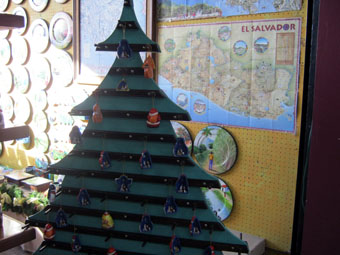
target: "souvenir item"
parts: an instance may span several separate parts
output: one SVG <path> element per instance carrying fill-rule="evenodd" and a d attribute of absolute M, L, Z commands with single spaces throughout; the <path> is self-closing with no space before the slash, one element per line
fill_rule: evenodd
<path fill-rule="evenodd" d="M 171 255 L 179 254 L 181 250 L 181 248 L 180 239 L 174 235 L 173 235 L 171 239 L 170 245 L 170 249 Z"/>
<path fill-rule="evenodd" d="M 124 78 L 119 82 L 119 83 L 116 89 L 116 91 L 129 91 L 129 89 L 127 83 Z"/>
<path fill-rule="evenodd" d="M 12 97 L 7 95 L 8 94 L 2 94 L 1 96 L 0 105 L 3 112 L 3 117 L 4 115 L 5 120 L 9 120 L 13 117 L 14 111 L 14 106 Z"/>
<path fill-rule="evenodd" d="M 71 131 L 69 135 L 71 144 L 80 144 L 82 140 L 81 135 L 82 135 L 78 126 L 74 126 Z"/>
<path fill-rule="evenodd" d="M 3 114 L 1 108 L 0 111 L 0 129 L 6 128 L 5 127 L 5 122 Z"/>
<path fill-rule="evenodd" d="M 11 47 L 9 41 L 6 39 L 1 39 L 0 42 L 0 64 L 4 64 L 4 65 L 8 64 L 11 58 Z"/>
<path fill-rule="evenodd" d="M 110 247 L 107 252 L 107 255 L 118 255 L 117 251 L 112 247 Z"/>
<path fill-rule="evenodd" d="M 31 125 L 33 129 L 34 130 L 38 132 L 44 132 L 47 130 L 48 126 L 48 121 L 46 113 L 42 111 L 37 110 L 33 115 Z"/>
<path fill-rule="evenodd" d="M 156 108 L 151 108 L 151 109 L 148 114 L 147 119 L 147 126 L 151 128 L 159 127 L 161 118 L 159 113 Z"/>
<path fill-rule="evenodd" d="M 0 11 L 3 12 L 7 9 L 9 2 L 9 0 L 1 0 L 0 3 Z"/>
<path fill-rule="evenodd" d="M 172 214 L 177 212 L 177 206 L 175 202 L 175 200 L 173 196 L 169 196 L 166 200 L 164 207 L 164 210 L 165 214 Z"/>
<path fill-rule="evenodd" d="M 99 163 L 102 170 L 105 169 L 110 168 L 111 166 L 111 162 L 108 152 L 102 151 L 100 154 Z"/>
<path fill-rule="evenodd" d="M 93 107 L 92 121 L 95 123 L 101 123 L 103 120 L 103 115 L 101 111 L 100 106 L 96 103 Z"/>
<path fill-rule="evenodd" d="M 0 30 L 0 39 L 6 39 L 8 36 L 10 32 L 10 30 L 8 29 L 2 29 L 4 30 Z M 0 1 L 1 3 L 1 0 Z"/>
<path fill-rule="evenodd" d="M 66 48 L 71 42 L 72 41 L 73 31 L 73 23 L 72 19 L 68 13 L 64 12 L 59 12 L 55 14 L 51 20 L 49 30 L 49 36 L 52 44 L 56 47 L 60 49 Z"/>
<path fill-rule="evenodd" d="M 13 79 L 15 90 L 21 93 L 25 93 L 29 90 L 30 86 L 29 74 L 27 70 L 24 66 L 18 65 L 13 68 L 14 72 L 13 73 Z"/>
<path fill-rule="evenodd" d="M 28 44 L 25 38 L 16 36 L 11 42 L 12 44 L 12 55 L 14 63 L 23 64 L 27 61 L 28 55 Z"/>
<path fill-rule="evenodd" d="M 35 55 L 32 60 L 32 63 L 30 60 L 30 76 L 33 86 L 34 89 L 45 90 L 43 89 L 48 89 L 50 84 L 51 78 L 51 70 L 50 65 L 47 59 L 46 58 L 39 55 Z"/>
<path fill-rule="evenodd" d="M 49 148 L 50 144 L 49 138 L 47 134 L 45 132 L 41 132 L 37 134 L 36 133 L 34 140 L 35 148 L 39 151 L 43 153 L 47 152 Z"/>
<path fill-rule="evenodd" d="M 86 206 L 90 204 L 91 204 L 90 198 L 87 190 L 82 188 L 83 189 L 80 189 L 79 193 L 77 199 L 78 197 L 79 204 L 82 206 Z"/>
<path fill-rule="evenodd" d="M 31 106 L 26 96 L 22 95 L 16 95 L 15 100 L 16 98 L 16 101 L 14 107 L 15 119 L 15 123 L 20 124 L 26 123 L 29 119 L 31 115 Z"/>
<path fill-rule="evenodd" d="M 69 0 L 55 0 L 55 2 L 63 4 L 61 3 L 65 3 Z"/>
<path fill-rule="evenodd" d="M 5 66 L 0 66 L 0 78 L 1 82 L 0 91 L 5 93 L 9 93 L 12 91 L 13 87 L 13 78 L 11 70 L 7 67 Z"/>
<path fill-rule="evenodd" d="M 118 49 L 117 47 L 117 52 L 118 58 L 130 58 L 132 54 L 132 50 L 127 40 L 126 39 L 122 39 L 119 44 Z"/>
<path fill-rule="evenodd" d="M 189 184 L 187 178 L 185 174 L 181 174 L 179 178 L 177 179 L 176 184 L 176 192 L 178 193 L 182 193 L 187 194 L 189 191 Z"/>
<path fill-rule="evenodd" d="M 130 191 L 130 187 L 132 183 L 132 178 L 129 178 L 125 175 L 121 175 L 120 177 L 115 179 L 115 181 L 117 184 L 118 185 L 117 190 L 120 192 L 128 192 Z"/>
<path fill-rule="evenodd" d="M 66 51 L 53 47 L 53 50 L 48 51 L 52 54 L 50 56 L 51 65 L 51 69 L 53 80 L 53 84 L 54 84 L 59 87 L 66 87 L 72 83 L 73 79 L 73 62 L 72 58 Z"/>
<path fill-rule="evenodd" d="M 31 7 L 34 11 L 41 12 L 45 9 L 49 1 L 50 0 L 29 0 L 29 3 Z"/>
<path fill-rule="evenodd" d="M 111 216 L 108 212 L 104 212 L 104 214 L 102 216 L 102 227 L 106 229 L 110 229 L 114 227 L 114 222 Z"/>
<path fill-rule="evenodd" d="M 20 28 L 17 28 L 12 31 L 19 35 L 23 35 L 25 33 L 27 26 L 27 14 L 25 9 L 19 6 L 20 7 L 17 7 L 13 10 L 12 14 L 17 15 L 23 16 L 24 18 L 24 27 Z"/>
<path fill-rule="evenodd" d="M 185 144 L 188 149 L 189 153 L 190 154 L 191 154 L 193 146 L 193 141 L 189 131 L 188 130 L 185 126 L 180 123 L 176 121 L 171 121 L 171 124 L 176 134 L 176 137 L 180 137 L 184 138 Z"/>
<path fill-rule="evenodd" d="M 54 184 L 50 184 L 49 186 L 48 193 L 48 199 L 50 204 L 54 202 L 56 197 L 56 186 Z"/>
<path fill-rule="evenodd" d="M 196 216 L 193 216 L 190 223 L 189 228 L 190 234 L 193 236 L 198 235 L 200 234 L 202 230 L 201 231 L 201 226 L 199 221 Z"/>
<path fill-rule="evenodd" d="M 44 19 L 40 19 L 40 18 L 33 21 L 30 27 L 29 33 L 30 35 L 30 43 L 31 47 L 34 52 L 41 53 L 45 51 L 48 48 L 49 44 L 49 38 L 48 25 L 47 23 Z"/>
<path fill-rule="evenodd" d="M 41 110 L 44 110 L 47 106 L 47 96 L 45 91 L 43 90 L 35 90 L 31 95 L 31 102 L 35 111 L 37 109 Z"/>
<path fill-rule="evenodd" d="M 139 228 L 140 232 L 144 232 L 143 233 L 152 231 L 153 227 L 153 223 L 152 223 L 150 215 L 146 214 L 145 213 L 142 217 L 141 222 Z"/>
<path fill-rule="evenodd" d="M 150 169 L 152 166 L 152 162 L 150 153 L 146 150 L 145 149 L 142 153 L 140 158 L 139 161 L 141 169 Z"/>
<path fill-rule="evenodd" d="M 82 247 L 81 246 L 80 240 L 78 235 L 73 235 L 72 237 L 71 248 L 74 253 L 76 253 L 80 251 Z"/>
<path fill-rule="evenodd" d="M 47 168 L 50 162 L 49 163 L 49 159 L 46 155 L 42 154 L 41 155 L 37 155 L 35 159 L 35 163 L 36 167 L 40 169 L 47 170 Z"/>
<path fill-rule="evenodd" d="M 55 237 L 55 230 L 53 226 L 49 223 L 47 223 L 44 228 L 43 235 L 43 236 L 46 241 L 51 240 Z"/>
<path fill-rule="evenodd" d="M 204 253 L 204 255 L 215 255 L 214 248 L 214 246 L 210 245 L 211 246 L 207 247 Z"/>
<path fill-rule="evenodd" d="M 155 64 L 152 57 L 151 56 L 150 54 L 145 60 L 144 64 L 142 66 L 144 69 L 144 77 L 147 78 L 153 78 L 153 69 L 155 68 Z"/>
<path fill-rule="evenodd" d="M 20 4 L 24 1 L 22 0 L 12 0 L 12 2 L 14 2 L 16 4 Z"/>
<path fill-rule="evenodd" d="M 185 142 L 184 138 L 180 137 L 176 138 L 176 143 L 173 150 L 173 153 L 175 157 L 180 157 L 187 156 L 188 154 L 188 149 L 185 143 Z"/>
<path fill-rule="evenodd" d="M 67 226 L 68 225 L 67 221 L 67 217 L 64 211 L 60 208 L 57 213 L 56 218 L 56 224 L 57 228 L 62 228 Z"/>

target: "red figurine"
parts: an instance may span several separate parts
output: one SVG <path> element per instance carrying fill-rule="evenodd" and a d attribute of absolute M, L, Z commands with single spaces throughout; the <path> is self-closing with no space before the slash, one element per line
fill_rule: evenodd
<path fill-rule="evenodd" d="M 51 224 L 47 223 L 45 226 L 43 233 L 44 234 L 44 238 L 47 242 L 47 240 L 52 240 L 55 236 L 55 230 L 53 226 Z"/>
<path fill-rule="evenodd" d="M 159 113 L 156 108 L 151 108 L 147 117 L 147 126 L 151 128 L 159 127 L 161 118 Z"/>
<path fill-rule="evenodd" d="M 118 255 L 117 251 L 112 247 L 110 247 L 107 252 L 107 255 Z"/>
<path fill-rule="evenodd" d="M 147 78 L 153 78 L 153 69 L 155 68 L 155 64 L 152 57 L 151 56 L 150 54 L 146 59 L 143 65 L 142 66 L 144 69 L 144 77 Z"/>
<path fill-rule="evenodd" d="M 103 119 L 103 116 L 99 105 L 96 103 L 93 107 L 93 112 L 92 119 L 94 123 L 101 123 Z"/>

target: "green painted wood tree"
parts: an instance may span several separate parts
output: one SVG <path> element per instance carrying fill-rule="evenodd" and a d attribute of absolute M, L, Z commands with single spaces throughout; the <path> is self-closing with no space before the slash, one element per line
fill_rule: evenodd
<path fill-rule="evenodd" d="M 117 58 L 103 81 L 90 97 L 72 109 L 71 116 L 92 116 L 94 104 L 100 107 L 103 118 L 96 123 L 90 118 L 88 125 L 81 137 L 81 142 L 61 161 L 49 167 L 50 173 L 66 175 L 62 185 L 62 192 L 45 210 L 30 217 L 27 221 L 30 225 L 43 227 L 49 222 L 56 231 L 54 238 L 44 242 L 35 254 L 65 255 L 74 253 L 71 248 L 72 239 L 76 234 L 82 244 L 78 254 L 116 254 L 108 247 L 114 247 L 118 255 L 153 255 L 173 254 L 190 255 L 209 254 L 206 249 L 210 246 L 214 246 L 216 255 L 222 251 L 247 252 L 247 244 L 230 233 L 207 206 L 201 187 L 220 187 L 218 180 L 201 169 L 189 156 L 175 157 L 173 153 L 176 139 L 170 120 L 190 120 L 188 113 L 173 103 L 159 88 L 153 79 L 144 77 L 143 64 L 139 52 L 160 52 L 158 45 L 149 39 L 140 28 L 134 12 L 132 0 L 125 0 L 122 15 L 115 30 L 109 38 L 96 46 L 98 51 L 117 51 L 122 40 L 127 40 L 132 50 L 131 57 Z M 151 108 L 156 108 L 161 116 L 160 127 L 149 128 L 146 123 L 147 117 Z M 188 193 L 176 193 L 176 183 L 183 173 L 187 178 L 189 189 Z M 142 169 L 139 162 L 141 155 L 146 150 L 151 154 L 152 164 L 151 169 Z M 189 229 L 193 215 L 200 221 L 201 234 L 191 236 Z M 56 227 L 56 217 L 61 208 L 67 216 L 67 226 L 60 228 Z M 104 212 L 109 213 L 114 221 L 114 228 L 102 228 L 102 217 Z M 167 198 L 174 198 L 177 208 L 176 213 L 165 213 L 165 205 Z M 90 204 L 84 206 L 79 203 L 78 196 L 81 189 L 86 189 L 90 199 Z M 98 160 L 102 152 L 106 152 L 111 161 L 110 167 L 102 169 Z M 142 216 L 148 215 L 153 223 L 151 231 L 143 232 L 150 229 L 141 227 Z M 170 250 L 170 243 L 175 237 L 180 243 L 181 249 L 179 253 Z M 127 189 L 120 190 L 119 179 L 124 175 L 130 182 Z M 129 89 L 116 90 L 123 80 Z"/>

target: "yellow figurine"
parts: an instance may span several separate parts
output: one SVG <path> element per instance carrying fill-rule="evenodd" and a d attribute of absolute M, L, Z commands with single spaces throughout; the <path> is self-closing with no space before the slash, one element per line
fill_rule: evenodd
<path fill-rule="evenodd" d="M 106 229 L 110 229 L 114 227 L 114 222 L 111 216 L 108 212 L 105 212 L 102 216 L 102 227 Z"/>

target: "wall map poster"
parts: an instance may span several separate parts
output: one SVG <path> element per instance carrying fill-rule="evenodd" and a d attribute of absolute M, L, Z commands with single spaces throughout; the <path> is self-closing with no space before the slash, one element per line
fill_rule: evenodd
<path fill-rule="evenodd" d="M 158 18 L 160 21 L 183 20 L 193 19 L 210 18 L 231 16 L 240 15 L 245 15 L 261 13 L 269 13 L 287 11 L 295 11 L 301 9 L 302 0 L 158 0 Z"/>
<path fill-rule="evenodd" d="M 171 99 L 189 112 L 193 121 L 216 124 L 291 132 L 295 132 L 297 98 L 299 77 L 299 62 L 301 23 L 301 18 L 251 21 L 202 24 L 183 26 L 159 27 L 158 39 L 162 52 L 159 56 L 158 67 L 159 73 L 158 82 L 160 86 Z"/>

